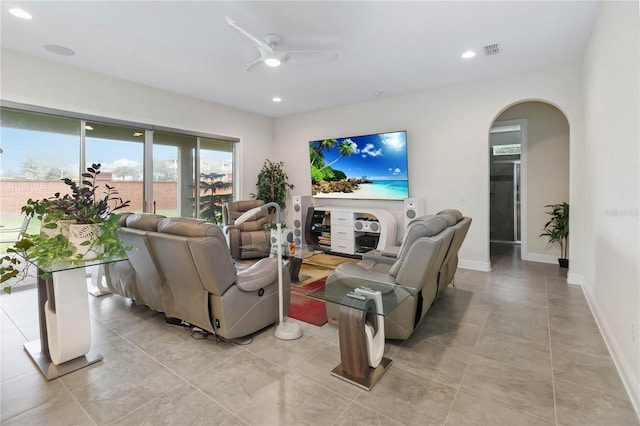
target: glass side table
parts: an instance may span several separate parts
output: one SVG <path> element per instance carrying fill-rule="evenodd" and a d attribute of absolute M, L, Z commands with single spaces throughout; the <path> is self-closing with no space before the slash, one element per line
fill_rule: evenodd
<path fill-rule="evenodd" d="M 350 277 L 346 278 L 338 278 L 334 275 L 323 288 L 306 293 L 307 296 L 330 303 L 340 304 L 339 319 L 339 338 L 341 363 L 332 370 L 331 374 L 369 391 L 381 377 L 391 364 L 391 360 L 383 356 L 385 343 L 384 328 L 384 318 L 403 302 L 417 294 L 415 289 L 388 283 Z"/>
<path fill-rule="evenodd" d="M 86 275 L 85 268 L 126 260 L 127 257 L 85 261 L 64 261 L 42 267 L 31 261 L 29 262 L 38 268 L 38 276 L 37 280 L 40 339 L 23 344 L 26 350 L 48 381 L 102 360 L 102 355 L 91 349 L 91 330 Z"/>

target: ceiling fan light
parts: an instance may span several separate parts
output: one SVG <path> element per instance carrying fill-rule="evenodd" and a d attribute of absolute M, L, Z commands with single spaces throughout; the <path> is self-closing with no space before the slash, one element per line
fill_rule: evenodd
<path fill-rule="evenodd" d="M 23 19 L 28 20 L 32 19 L 32 15 L 25 11 L 25 10 L 17 8 L 12 8 L 8 11 L 14 16 Z"/>
<path fill-rule="evenodd" d="M 272 67 L 276 67 L 280 66 L 281 62 L 279 59 L 275 58 L 266 58 L 264 61 L 267 66 Z"/>

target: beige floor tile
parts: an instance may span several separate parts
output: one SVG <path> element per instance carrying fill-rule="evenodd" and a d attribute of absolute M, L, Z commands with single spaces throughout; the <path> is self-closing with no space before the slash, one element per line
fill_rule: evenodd
<path fill-rule="evenodd" d="M 330 325 L 327 323 L 320 327 L 315 326 L 307 323 L 302 322 L 301 326 L 303 331 L 303 334 L 308 335 L 312 335 L 321 339 L 329 343 L 335 344 L 337 345 L 339 341 L 339 330 L 337 326 Z"/>
<path fill-rule="evenodd" d="M 554 420 L 554 406 L 552 380 L 551 376 L 545 377 L 530 373 L 530 372 L 478 356 L 473 356 L 471 360 L 466 374 L 460 388 L 476 395 L 481 395 L 485 398 L 502 403 L 517 410 L 550 420 Z"/>
<path fill-rule="evenodd" d="M 422 340 L 441 345 L 453 349 L 466 352 L 472 352 L 476 346 L 482 327 L 477 325 L 464 323 L 463 324 L 444 319 L 432 317 L 428 314 L 411 336 L 410 340 Z"/>
<path fill-rule="evenodd" d="M 458 351 L 425 341 L 409 341 L 394 354 L 393 361 L 393 365 L 419 375 L 430 378 L 453 387 L 457 388 L 460 384 L 470 358 L 471 354 L 466 352 Z"/>
<path fill-rule="evenodd" d="M 558 351 L 574 351 L 594 356 L 609 357 L 609 353 L 606 345 L 602 337 L 598 328 L 584 327 L 581 326 L 573 328 L 568 328 L 561 326 L 560 327 L 552 328 L 550 333 L 551 339 L 551 347 L 554 353 Z"/>
<path fill-rule="evenodd" d="M 247 350 L 273 362 L 288 368 L 294 368 L 306 360 L 312 357 L 318 352 L 328 345 L 326 341 L 312 335 L 304 335 L 300 338 L 295 340 L 281 340 L 275 337 L 272 331 L 268 329 L 263 332 L 255 336 L 254 341 L 251 345 L 246 346 Z"/>
<path fill-rule="evenodd" d="M 301 375 L 287 372 L 287 368 L 275 364 L 247 351 L 244 351 L 217 368 L 196 377 L 191 381 L 193 385 L 248 423 L 256 425 L 295 424 L 332 424 L 349 404 L 349 400 Z"/>
<path fill-rule="evenodd" d="M 551 365 L 551 352 L 548 345 L 540 345 L 530 341 L 511 336 L 505 336 L 488 330 L 484 330 L 480 337 L 474 354 L 505 363 L 517 368 L 521 368 L 542 376 L 551 376 L 552 372 Z"/>
<path fill-rule="evenodd" d="M 204 371 L 212 368 L 242 350 L 241 346 L 232 343 L 218 342 L 213 335 L 209 335 L 207 339 L 202 339 L 203 335 L 184 328 L 183 327 L 166 324 L 163 318 L 157 316 L 145 322 L 146 326 L 126 333 L 127 339 L 144 351 L 158 362 L 184 379 L 188 379 Z"/>
<path fill-rule="evenodd" d="M 491 309 L 490 301 L 482 295 L 474 297 L 469 291 L 460 289 L 453 289 L 455 295 L 449 294 L 444 296 L 437 300 L 427 313 L 428 317 L 443 319 L 461 324 L 470 324 L 479 326 L 483 325 Z"/>
<path fill-rule="evenodd" d="M 21 349 L 27 341 L 26 337 L 16 328 L 14 327 L 12 328 L 7 328 L 6 330 L 2 330 L 0 337 L 0 352 L 5 354 L 5 352 L 17 349 Z"/>
<path fill-rule="evenodd" d="M 94 424 L 78 403 L 59 381 L 48 382 L 33 366 L 34 371 L 30 373 L 2 383 L 0 420 L 2 424 L 43 425 L 89 425 Z"/>
<path fill-rule="evenodd" d="M 558 380 L 566 381 L 606 391 L 624 398 L 627 396 L 626 391 L 611 357 L 607 356 L 592 356 L 577 350 L 553 350 L 553 361 L 554 377 Z"/>
<path fill-rule="evenodd" d="M 556 421 L 533 416 L 513 409 L 501 404 L 496 403 L 475 395 L 461 391 L 457 394 L 456 399 L 445 424 L 447 426 L 470 426 L 474 425 L 481 426 L 537 426 L 554 425 Z"/>
<path fill-rule="evenodd" d="M 190 385 L 184 384 L 153 400 L 132 412 L 114 421 L 117 425 L 139 425 L 143 424 L 152 425 L 223 425 L 234 416 L 228 411 Z"/>
<path fill-rule="evenodd" d="M 340 364 L 341 360 L 338 346 L 331 345 L 321 350 L 311 357 L 293 369 L 293 371 L 314 381 L 351 400 L 357 397 L 363 390 L 341 379 L 331 375 L 331 371 Z"/>
<path fill-rule="evenodd" d="M 532 307 L 507 303 L 494 306 L 486 322 L 484 330 L 490 331 L 494 334 L 510 337 L 515 337 L 530 341 L 541 346 L 549 346 L 549 333 L 547 309 L 539 307 Z"/>
<path fill-rule="evenodd" d="M 373 410 L 371 410 L 356 403 L 352 403 L 342 414 L 334 424 L 334 426 L 400 426 L 401 424 Z"/>
<path fill-rule="evenodd" d="M 102 338 L 102 343 L 96 345 L 97 349 L 104 355 L 104 360 L 98 363 L 74 372 L 60 378 L 60 379 L 91 417 L 98 423 L 107 423 L 124 415 L 160 396 L 184 382 L 173 373 L 168 370 L 139 349 L 119 339 L 114 334 L 111 340 L 106 343 Z"/>
<path fill-rule="evenodd" d="M 495 303 L 510 304 L 521 304 L 529 306 L 546 308 L 547 304 L 547 298 L 544 286 L 536 288 L 516 286 L 512 286 L 501 284 L 497 284 L 491 285 L 487 292 L 489 296 Z"/>
<path fill-rule="evenodd" d="M 408 371 L 392 366 L 371 391 L 362 393 L 356 400 L 356 402 L 370 409 L 378 412 L 405 425 L 442 425 L 453 402 L 455 394 L 455 389 L 430 379 L 412 374 Z"/>
<path fill-rule="evenodd" d="M 607 391 L 601 391 L 559 380 L 555 380 L 555 384 L 558 424 L 564 426 L 604 425 L 627 426 L 635 426 L 639 424 L 638 418 L 628 398 L 624 398 L 613 395 Z"/>
<path fill-rule="evenodd" d="M 0 380 L 4 387 L 4 383 L 9 380 L 34 372 L 40 372 L 26 351 L 22 347 L 18 346 L 10 350 L 2 352 L 0 359 Z"/>

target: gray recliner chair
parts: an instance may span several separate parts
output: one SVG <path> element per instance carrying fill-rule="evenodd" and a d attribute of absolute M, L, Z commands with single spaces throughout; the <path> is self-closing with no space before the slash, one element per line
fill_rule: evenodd
<path fill-rule="evenodd" d="M 449 226 L 454 229 L 454 233 L 452 241 L 446 255 L 439 273 L 438 282 L 438 296 L 450 284 L 454 284 L 454 279 L 458 264 L 458 253 L 462 245 L 470 227 L 472 220 L 470 217 L 464 217 L 460 211 L 453 209 L 448 209 L 438 212 L 438 216 L 443 216 L 448 222 Z"/>
<path fill-rule="evenodd" d="M 327 295 L 344 293 L 347 289 L 366 284 L 367 281 L 400 285 L 417 290 L 417 294 L 408 298 L 385 317 L 385 334 L 387 338 L 404 340 L 409 338 L 416 326 L 427 312 L 437 297 L 438 287 L 438 275 L 447 251 L 451 243 L 454 231 L 448 224 L 445 218 L 433 214 L 415 220 L 408 226 L 400 249 L 396 258 L 384 256 L 364 256 L 363 260 L 357 264 L 347 263 L 341 264 L 327 278 L 325 289 Z M 339 305 L 327 302 L 326 307 L 328 319 L 331 324 L 338 325 Z"/>
<path fill-rule="evenodd" d="M 106 265 L 107 286 L 115 293 L 134 299 L 137 304 L 144 304 L 171 317 L 177 318 L 228 339 L 245 336 L 277 322 L 279 310 L 277 258 L 263 258 L 245 270 L 238 271 L 227 247 L 225 238 L 219 226 L 199 219 L 183 218 L 164 218 L 160 216 L 145 214 L 135 214 L 127 217 L 118 233 L 126 244 L 132 247 L 128 252 L 128 260 Z M 283 315 L 288 313 L 290 294 L 290 276 L 287 265 L 283 265 Z"/>
<path fill-rule="evenodd" d="M 245 200 L 227 203 L 223 208 L 223 218 L 224 232 L 231 255 L 233 259 L 261 258 L 269 255 L 268 251 L 269 233 L 264 230 L 265 225 L 270 223 L 267 211 L 265 210 L 258 212 L 249 220 L 239 225 L 235 225 L 235 220 L 244 213 L 254 208 L 266 204 L 261 200 Z M 268 249 L 256 250 L 246 249 L 252 245 L 258 245 Z"/>

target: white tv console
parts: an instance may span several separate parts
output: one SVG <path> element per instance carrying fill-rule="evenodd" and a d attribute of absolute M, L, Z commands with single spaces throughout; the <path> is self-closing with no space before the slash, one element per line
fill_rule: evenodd
<path fill-rule="evenodd" d="M 396 244 L 396 223 L 395 216 L 389 212 L 381 209 L 336 207 L 330 206 L 315 206 L 313 215 L 308 222 L 309 229 L 307 231 L 312 243 L 317 243 L 320 247 L 324 247 L 332 252 L 350 255 L 360 255 L 371 249 L 383 250 L 388 246 Z"/>

